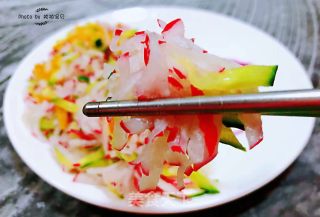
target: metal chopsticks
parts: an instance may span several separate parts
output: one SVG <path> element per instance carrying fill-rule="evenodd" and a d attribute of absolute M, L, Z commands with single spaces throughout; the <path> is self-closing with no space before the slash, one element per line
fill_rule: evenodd
<path fill-rule="evenodd" d="M 228 95 L 208 97 L 209 96 L 198 97 L 176 98 L 160 99 L 149 101 L 114 101 L 92 102 L 87 103 L 83 108 L 83 113 L 87 116 L 91 117 L 110 116 L 137 116 L 160 115 L 172 115 L 195 114 L 210 113 L 214 114 L 219 113 L 261 113 L 265 115 L 298 116 L 320 117 L 320 90 L 314 89 L 308 89 L 306 90 L 298 90 L 284 91 L 266 92 L 251 94 Z"/>

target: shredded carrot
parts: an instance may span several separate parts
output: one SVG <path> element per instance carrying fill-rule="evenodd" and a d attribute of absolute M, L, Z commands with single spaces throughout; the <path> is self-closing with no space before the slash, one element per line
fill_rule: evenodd
<path fill-rule="evenodd" d="M 65 110 L 57 106 L 55 106 L 54 109 L 55 114 L 58 120 L 59 126 L 61 130 L 63 130 L 67 128 L 68 124 L 68 112 Z"/>

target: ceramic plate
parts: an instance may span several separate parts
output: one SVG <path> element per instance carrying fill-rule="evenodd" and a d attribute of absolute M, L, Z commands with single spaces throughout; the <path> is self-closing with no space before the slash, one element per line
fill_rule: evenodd
<path fill-rule="evenodd" d="M 138 29 L 148 29 L 154 31 L 159 31 L 156 21 L 157 18 L 169 21 L 179 17 L 184 20 L 186 29 L 186 36 L 196 38 L 196 43 L 212 53 L 225 57 L 257 64 L 275 64 L 280 66 L 274 87 L 267 90 L 282 90 L 312 88 L 311 84 L 303 68 L 299 62 L 284 46 L 268 35 L 253 27 L 234 19 L 222 15 L 195 9 L 154 7 L 142 8 L 138 7 L 106 12 L 99 16 L 82 20 L 59 31 L 44 41 L 24 58 L 10 80 L 4 99 L 4 115 L 7 132 L 16 151 L 27 165 L 37 174 L 48 183 L 67 194 L 86 202 L 102 207 L 125 211 L 144 213 L 178 213 L 197 210 L 220 205 L 236 199 L 256 190 L 271 181 L 281 173 L 295 160 L 307 143 L 312 132 L 315 120 L 311 118 L 281 117 L 263 117 L 263 125 L 265 136 L 264 141 L 251 151 L 245 153 L 220 144 L 218 157 L 203 170 L 219 181 L 218 187 L 222 193 L 214 195 L 206 195 L 183 202 L 168 198 L 158 198 L 152 203 L 147 206 L 137 207 L 130 206 L 128 202 L 118 199 L 110 193 L 104 191 L 94 186 L 72 182 L 72 176 L 63 172 L 54 159 L 49 144 L 43 143 L 33 137 L 22 120 L 22 115 L 25 108 L 23 97 L 26 89 L 27 80 L 31 73 L 34 64 L 46 60 L 53 44 L 59 39 L 65 36 L 67 32 L 77 24 L 100 20 L 111 23 L 121 22 Z"/>

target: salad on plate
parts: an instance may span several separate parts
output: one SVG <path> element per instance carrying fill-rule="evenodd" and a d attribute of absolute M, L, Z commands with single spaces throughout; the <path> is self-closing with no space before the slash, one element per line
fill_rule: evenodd
<path fill-rule="evenodd" d="M 195 96 L 212 96 L 243 93 L 257 93 L 260 86 L 272 86 L 276 75 L 277 66 L 248 65 L 216 56 L 196 45 L 194 38 L 186 38 L 183 20 L 178 18 L 167 23 L 161 20 L 157 20 L 160 29 L 160 33 L 132 29 L 122 23 L 114 26 L 103 23 L 90 23 L 77 27 L 69 32 L 67 36 L 55 44 L 47 61 L 35 65 L 29 83 L 25 99 L 27 107 L 24 118 L 34 136 L 50 144 L 55 158 L 65 172 L 74 174 L 73 181 L 91 184 L 110 191 L 120 198 L 126 199 L 131 192 L 162 194 L 166 194 L 174 198 L 183 199 L 209 194 L 219 193 L 215 180 L 212 180 L 200 169 L 217 157 L 219 143 L 231 146 L 242 151 L 247 149 L 237 138 L 236 131 L 245 131 L 249 149 L 253 148 L 263 140 L 262 122 L 259 114 L 242 114 L 220 115 L 203 114 L 193 115 L 133 117 L 118 117 L 88 118 L 82 114 L 82 106 L 89 101 L 116 100 L 147 100 Z"/>

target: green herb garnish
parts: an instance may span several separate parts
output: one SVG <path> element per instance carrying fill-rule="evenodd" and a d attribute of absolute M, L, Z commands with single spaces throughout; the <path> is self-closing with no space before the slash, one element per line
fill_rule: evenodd
<path fill-rule="evenodd" d="M 117 72 L 114 70 L 109 74 L 109 75 L 107 79 L 111 79 L 109 78 L 115 73 Z"/>
<path fill-rule="evenodd" d="M 89 77 L 83 75 L 79 75 L 81 76 L 78 76 L 78 81 L 83 82 L 89 83 L 90 81 Z"/>
<path fill-rule="evenodd" d="M 97 39 L 95 42 L 95 46 L 98 48 L 101 48 L 103 44 L 103 43 L 101 39 Z"/>

